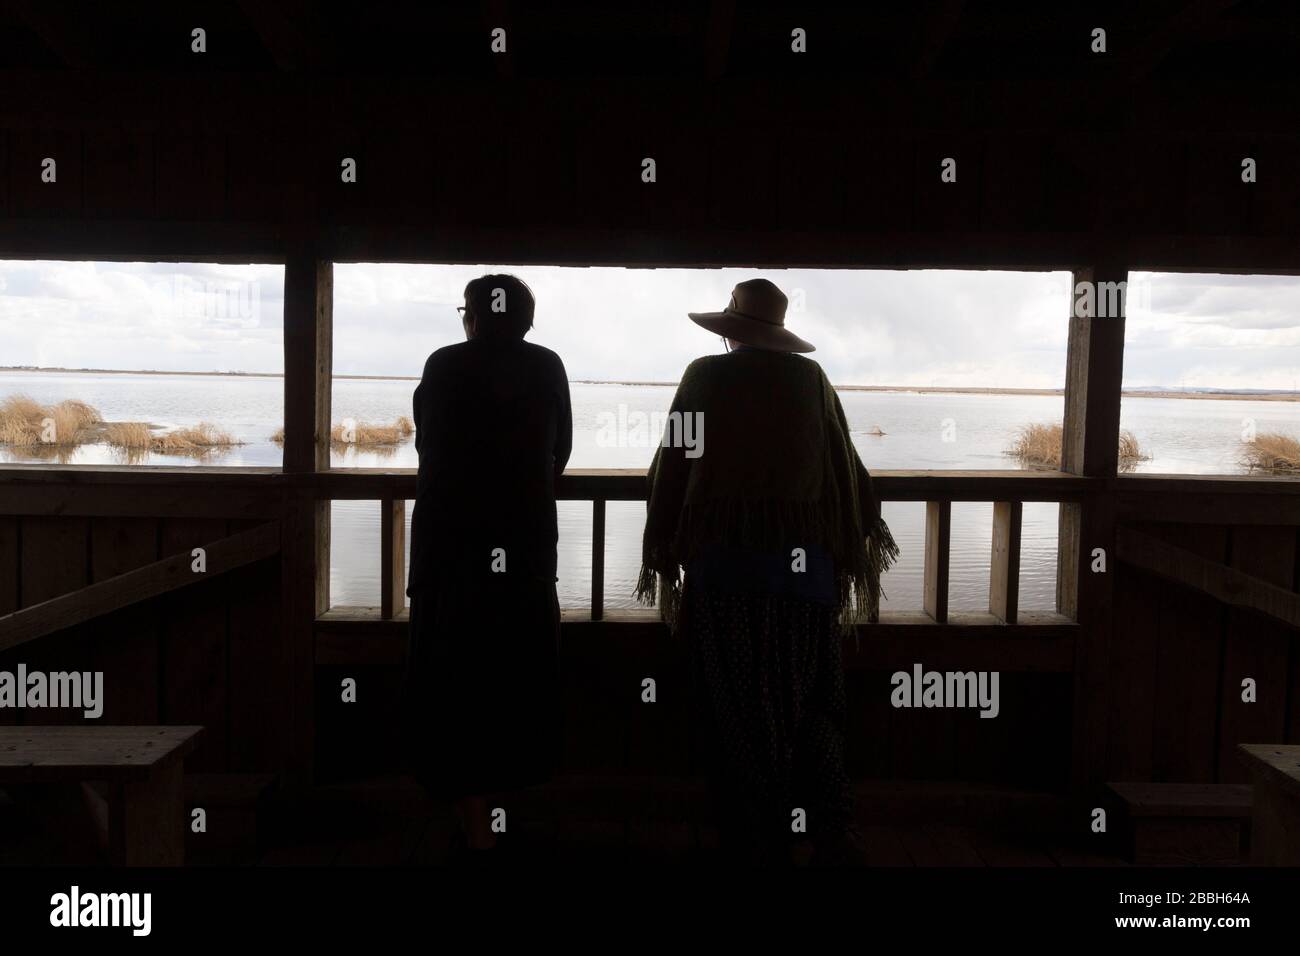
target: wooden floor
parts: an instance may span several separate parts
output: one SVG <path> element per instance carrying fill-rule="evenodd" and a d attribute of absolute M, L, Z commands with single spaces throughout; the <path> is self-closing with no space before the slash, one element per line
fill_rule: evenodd
<path fill-rule="evenodd" d="M 308 801 L 275 811 L 262 825 L 261 846 L 223 847 L 219 832 L 190 836 L 187 859 L 191 865 L 339 866 L 440 866 L 466 863 L 451 808 L 434 802 L 409 778 L 394 777 L 318 788 Z M 512 799 L 500 862 L 522 866 L 615 865 L 724 866 L 716 830 L 698 812 L 701 792 L 675 790 L 676 802 L 659 790 L 640 801 L 636 789 L 620 788 L 621 801 L 582 781 L 570 781 Z M 1015 818 L 1027 821 L 1028 830 L 1005 821 L 982 825 L 954 821 L 963 809 L 941 790 L 933 803 L 948 809 L 937 813 L 922 800 L 920 812 L 898 813 L 877 793 L 869 797 L 893 822 L 863 819 L 867 863 L 875 867 L 1126 866 L 1122 858 L 1070 845 L 1043 832 L 1042 824 L 1018 809 Z M 22 807 L 0 801 L 0 865 L 95 863 L 83 850 L 57 846 L 33 829 Z M 913 793 L 908 806 L 919 804 Z"/>

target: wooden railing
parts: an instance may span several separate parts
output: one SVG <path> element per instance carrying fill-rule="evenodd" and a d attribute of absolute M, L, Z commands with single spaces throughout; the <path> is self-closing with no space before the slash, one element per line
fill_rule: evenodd
<path fill-rule="evenodd" d="M 992 622 L 1011 625 L 1018 623 L 1019 561 L 1022 507 L 1025 501 L 1065 502 L 1081 500 L 1091 480 L 1056 472 L 923 472 L 883 471 L 872 475 L 881 500 L 926 502 L 924 581 L 924 611 L 929 623 L 945 624 L 949 619 L 948 603 L 951 508 L 953 501 L 994 503 L 988 614 Z M 416 473 L 406 470 L 339 469 L 316 475 L 318 498 L 326 500 L 378 500 L 381 508 L 381 619 L 392 620 L 402 612 L 405 578 L 403 537 L 406 501 L 415 497 Z M 607 501 L 645 501 L 645 474 L 641 469 L 578 470 L 567 471 L 556 486 L 559 501 L 591 501 L 593 509 L 590 620 L 603 620 Z"/>

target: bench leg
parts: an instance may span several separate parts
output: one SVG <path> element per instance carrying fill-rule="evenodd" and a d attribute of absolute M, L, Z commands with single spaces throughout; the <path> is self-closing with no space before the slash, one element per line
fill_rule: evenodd
<path fill-rule="evenodd" d="M 1263 866 L 1300 866 L 1300 799 L 1286 792 L 1266 773 L 1252 773 L 1254 787 L 1252 813 L 1251 863 Z"/>
<path fill-rule="evenodd" d="M 175 759 L 156 767 L 146 779 L 112 785 L 109 805 L 110 859 L 114 866 L 179 866 L 184 864 L 185 817 L 183 791 L 183 760 Z"/>

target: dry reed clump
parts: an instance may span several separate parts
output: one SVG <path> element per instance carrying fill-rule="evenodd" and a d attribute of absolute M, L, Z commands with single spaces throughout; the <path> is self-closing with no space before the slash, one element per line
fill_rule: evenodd
<path fill-rule="evenodd" d="M 16 394 L 8 397 L 0 404 L 0 444 L 19 446 L 47 445 L 52 446 L 74 446 L 88 441 L 87 430 L 103 421 L 99 412 L 87 403 L 76 400 L 65 400 L 53 405 L 43 405 L 26 395 Z"/>
<path fill-rule="evenodd" d="M 331 443 L 336 446 L 353 447 L 382 447 L 397 445 L 413 434 L 415 429 L 414 424 L 409 417 L 400 416 L 390 425 L 363 422 L 349 423 L 337 423 L 331 427 Z M 272 434 L 271 441 L 278 445 L 283 445 L 285 438 L 285 429 L 281 426 Z"/>
<path fill-rule="evenodd" d="M 1244 442 L 1243 463 L 1251 472 L 1260 471 L 1273 474 L 1300 473 L 1300 439 L 1278 433 L 1257 434 L 1253 442 Z"/>
<path fill-rule="evenodd" d="M 201 455 L 217 450 L 243 444 L 229 433 L 209 423 L 204 423 L 156 435 L 148 424 L 139 422 L 117 422 L 104 425 L 103 440 L 115 448 L 136 457 L 141 453 L 150 451 L 164 454 L 183 455 Z"/>
<path fill-rule="evenodd" d="M 1023 464 L 1040 468 L 1059 468 L 1061 464 L 1063 433 L 1063 426 L 1059 424 L 1032 424 L 1022 428 L 1006 454 L 1019 458 Z M 1118 464 L 1121 470 L 1131 470 L 1140 462 L 1150 458 L 1142 450 L 1133 432 L 1125 430 L 1119 434 Z"/>
<path fill-rule="evenodd" d="M 127 450 L 146 451 L 150 449 L 152 444 L 152 432 L 147 424 L 140 422 L 113 422 L 105 425 L 102 435 L 104 442 L 116 448 Z"/>
<path fill-rule="evenodd" d="M 385 425 L 360 422 L 353 425 L 335 424 L 331 430 L 331 443 L 353 446 L 392 445 L 401 442 L 405 437 L 398 425 Z"/>

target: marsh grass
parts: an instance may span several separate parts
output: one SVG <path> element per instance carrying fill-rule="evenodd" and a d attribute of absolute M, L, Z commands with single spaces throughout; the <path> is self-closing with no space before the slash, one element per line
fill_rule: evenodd
<path fill-rule="evenodd" d="M 1243 442 L 1242 464 L 1251 472 L 1263 472 L 1271 474 L 1293 474 L 1300 473 L 1300 441 L 1294 437 L 1277 433 L 1257 434 L 1253 442 Z"/>
<path fill-rule="evenodd" d="M 413 434 L 415 429 L 412 420 L 406 416 L 400 416 L 388 425 L 378 423 L 360 422 L 354 423 L 350 430 L 342 423 L 335 423 L 331 429 L 331 445 L 337 448 L 375 448 L 379 449 L 399 445 Z M 276 445 L 283 445 L 285 438 L 285 431 L 283 426 L 274 432 L 271 439 Z"/>
<path fill-rule="evenodd" d="M 200 457 L 243 444 L 232 435 L 212 424 L 204 422 L 194 426 L 158 433 L 145 422 L 118 422 L 105 425 L 101 440 L 125 455 L 129 461 L 139 461 L 149 452 L 171 455 L 184 455 Z"/>
<path fill-rule="evenodd" d="M 1048 469 L 1060 469 L 1062 453 L 1063 429 L 1062 424 L 1033 424 L 1022 427 L 1006 454 L 1019 458 L 1022 464 L 1033 468 Z M 1148 460 L 1150 456 L 1144 453 L 1132 432 L 1125 430 L 1119 434 L 1119 470 L 1130 471 L 1141 461 Z"/>
<path fill-rule="evenodd" d="M 25 395 L 15 393 L 0 402 L 0 444 L 21 447 L 41 446 L 52 447 L 75 447 L 92 439 L 89 434 L 102 420 L 98 410 L 86 403 L 76 400 L 65 400 L 53 405 L 44 405 Z"/>
<path fill-rule="evenodd" d="M 34 460 L 67 462 L 78 446 L 105 443 L 132 462 L 143 460 L 151 452 L 164 454 L 202 456 L 243 444 L 228 432 L 210 423 L 165 431 L 144 422 L 104 422 L 97 408 L 79 400 L 65 400 L 52 405 L 44 405 L 25 395 L 15 393 L 0 401 L 0 445 L 13 447 L 17 456 Z"/>

